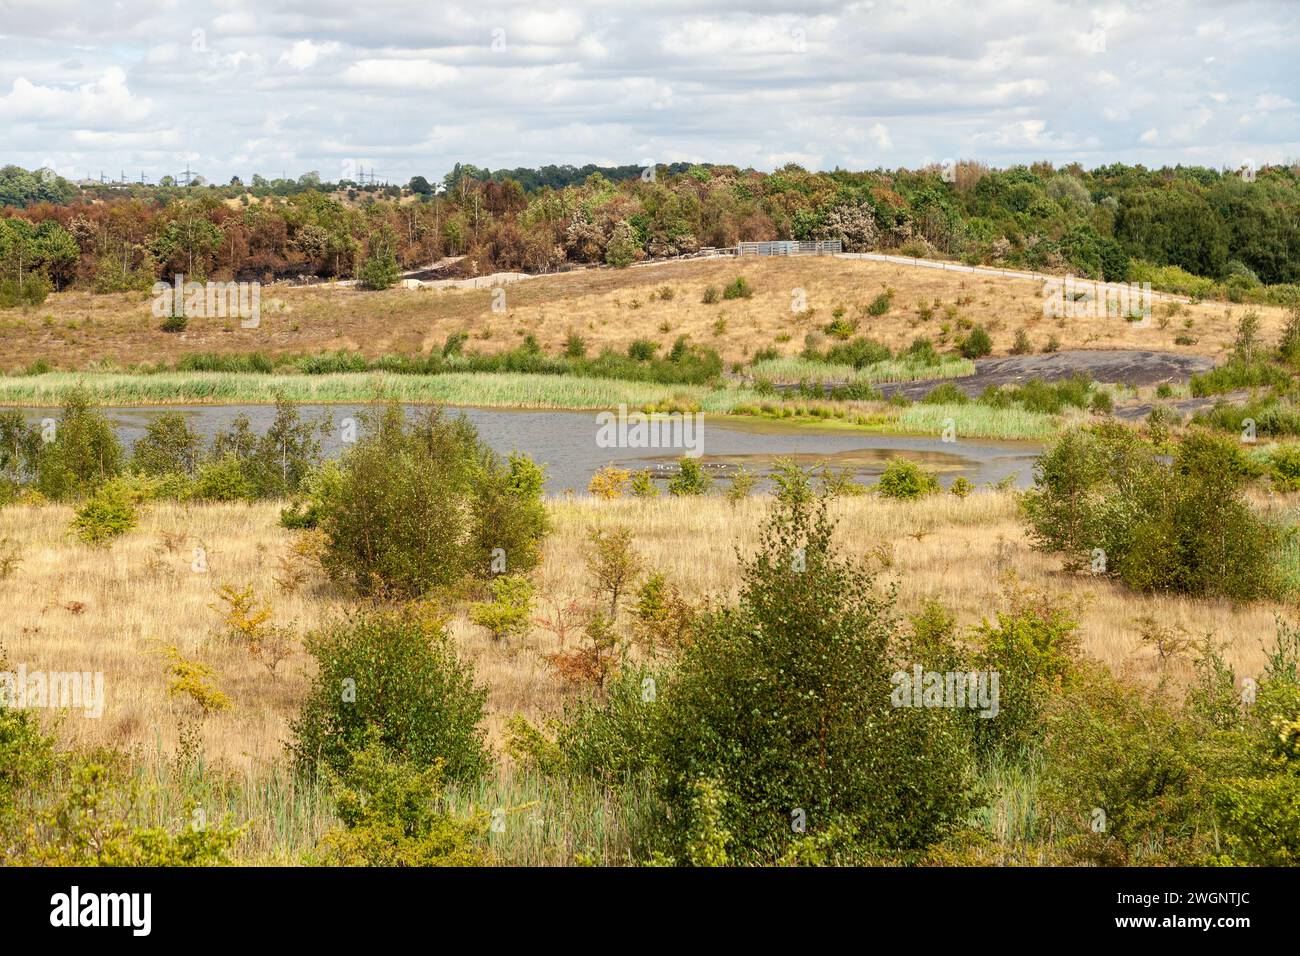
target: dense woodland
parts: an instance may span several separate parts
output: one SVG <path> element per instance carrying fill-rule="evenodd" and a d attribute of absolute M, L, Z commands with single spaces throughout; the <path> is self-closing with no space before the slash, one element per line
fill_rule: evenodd
<path fill-rule="evenodd" d="M 347 277 L 362 275 L 368 260 L 410 269 L 461 255 L 460 271 L 481 274 L 499 270 L 548 271 L 576 263 L 629 264 L 640 259 L 682 255 L 743 240 L 839 238 L 851 252 L 878 249 L 1124 281 L 1145 281 L 1196 296 L 1207 281 L 1237 300 L 1292 301 L 1300 278 L 1300 167 L 1270 167 L 1249 176 L 1192 166 L 1154 170 L 1117 164 L 1090 170 L 1042 163 L 1003 170 L 962 162 L 946 177 L 941 169 L 812 173 L 792 164 L 770 173 L 727 166 L 658 166 L 652 178 L 635 167 L 491 171 L 461 164 L 435 185 L 417 175 L 404 187 L 322 182 L 314 172 L 293 180 L 177 185 L 75 185 L 47 171 L 0 168 L 0 276 L 6 304 L 41 300 L 46 292 L 76 286 L 103 292 L 143 289 L 180 271 L 193 278 L 268 280 L 298 276 Z"/>

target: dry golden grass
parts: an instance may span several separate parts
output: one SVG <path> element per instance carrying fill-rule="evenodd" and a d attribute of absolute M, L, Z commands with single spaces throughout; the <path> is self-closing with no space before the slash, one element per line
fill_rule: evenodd
<path fill-rule="evenodd" d="M 19 544 L 23 564 L 0 585 L 0 602 L 10 666 L 63 671 L 104 671 L 106 694 L 105 716 L 95 721 L 73 713 L 63 720 L 61 734 L 70 741 L 174 753 L 179 725 L 191 715 L 182 702 L 169 701 L 157 642 L 175 643 L 184 655 L 211 665 L 234 706 L 205 720 L 202 739 L 207 755 L 235 769 L 260 770 L 282 759 L 287 726 L 309 681 L 311 661 L 299 645 L 273 677 L 219 627 L 215 591 L 221 583 L 251 584 L 275 606 L 274 621 L 308 629 L 346 603 L 313 573 L 294 594 L 280 593 L 273 582 L 294 535 L 278 526 L 278 505 L 150 506 L 137 527 L 106 550 L 86 547 L 66 536 L 70 508 L 11 506 L 0 511 L 0 535 Z M 1278 607 L 1264 603 L 1241 608 L 1217 601 L 1139 596 L 1093 578 L 1061 575 L 1056 561 L 1029 550 L 1010 493 L 987 492 L 961 500 L 946 495 L 911 504 L 859 497 L 834 503 L 842 546 L 883 568 L 879 580 L 898 582 L 900 611 L 909 613 L 931 598 L 957 610 L 962 624 L 973 624 L 1002 608 L 1000 574 L 1013 570 L 1029 585 L 1065 594 L 1083 604 L 1081 633 L 1087 654 L 1151 680 L 1160 672 L 1154 649 L 1142 645 L 1136 620 L 1146 614 L 1198 636 L 1210 630 L 1227 642 L 1226 658 L 1244 674 L 1258 673 Z M 542 599 L 589 600 L 583 555 L 590 528 L 628 526 L 647 567 L 664 571 L 689 597 L 732 596 L 737 586 L 737 549 L 751 553 L 770 499 L 755 498 L 733 506 L 721 499 L 553 501 L 554 529 L 536 577 Z M 489 690 L 489 738 L 498 746 L 504 720 L 518 712 L 534 718 L 558 712 L 567 693 L 542 657 L 557 648 L 555 636 L 539 626 L 511 644 L 496 643 L 459 610 L 451 632 Z M 191 571 L 195 546 L 206 548 L 208 573 Z M 1186 661 L 1169 665 L 1175 681 L 1188 676 Z"/>
<path fill-rule="evenodd" d="M 570 330 L 584 335 L 592 354 L 607 345 L 623 351 L 634 338 L 650 338 L 668 347 L 679 334 L 717 348 L 727 362 L 741 361 L 768 346 L 790 355 L 802 350 L 804 334 L 826 326 L 839 306 L 850 320 L 887 286 L 896 292 L 888 315 L 862 318 L 858 330 L 898 349 L 922 334 L 938 341 L 943 323 L 951 325 L 948 345 L 961 335 L 961 320 L 984 325 L 991 333 L 996 355 L 1006 353 L 1023 327 L 1037 351 L 1055 334 L 1062 348 L 1163 349 L 1218 357 L 1232 341 L 1237 319 L 1250 307 L 1217 303 L 1181 306 L 1177 315 L 1161 318 L 1169 306 L 1161 302 L 1146 329 L 1118 319 L 1044 318 L 1041 282 L 832 258 L 687 260 L 621 270 L 602 269 L 539 277 L 505 286 L 506 312 L 493 313 L 491 290 L 393 290 L 377 293 L 326 285 L 310 287 L 274 286 L 263 290 L 261 327 L 243 330 L 236 319 L 192 318 L 184 334 L 162 333 L 148 293 L 94 295 L 84 292 L 56 293 L 41 307 L 0 313 L 0 370 L 23 368 L 39 356 L 62 368 L 79 369 L 103 360 L 121 365 L 168 361 L 190 352 L 286 354 L 353 348 L 373 358 L 387 353 L 422 354 L 441 347 L 449 335 L 465 330 L 471 337 L 470 347 L 487 353 L 510 349 L 531 332 L 549 354 L 558 354 Z M 752 298 L 705 304 L 701 300 L 707 286 L 723 287 L 740 274 L 756 289 Z M 1253 307 L 1261 315 L 1263 336 L 1271 341 L 1280 335 L 1284 311 L 1274 307 Z M 809 311 L 796 315 L 790 309 L 795 289 L 804 289 Z M 1173 338 L 1184 331 L 1196 340 L 1194 345 L 1176 346 Z M 673 290 L 671 301 L 655 295 L 664 288 Z M 934 310 L 930 320 L 920 318 L 923 305 Z"/>

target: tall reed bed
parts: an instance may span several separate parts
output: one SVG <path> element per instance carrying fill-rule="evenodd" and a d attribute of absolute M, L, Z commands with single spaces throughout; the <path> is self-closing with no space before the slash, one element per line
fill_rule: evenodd
<path fill-rule="evenodd" d="M 835 383 L 851 383 L 872 384 L 916 381 L 955 377 L 974 374 L 975 366 L 972 360 L 944 356 L 937 365 L 900 358 L 874 363 L 859 369 L 851 365 L 830 363 L 793 356 L 755 362 L 752 368 L 754 377 L 777 383 L 807 382 L 812 384 Z"/>
<path fill-rule="evenodd" d="M 410 402 L 432 401 L 477 406 L 585 409 L 677 402 L 694 405 L 705 411 L 726 412 L 738 401 L 755 396 L 746 391 L 687 385 L 671 385 L 610 379 L 518 373 L 452 373 L 433 375 L 392 374 L 375 372 L 314 375 L 207 372 L 180 372 L 143 375 L 112 373 L 54 373 L 16 377 L 0 377 L 0 404 L 56 407 L 74 387 L 83 386 L 97 403 L 116 405 L 271 403 L 280 395 L 292 401 L 319 403 L 361 402 L 389 398 Z"/>

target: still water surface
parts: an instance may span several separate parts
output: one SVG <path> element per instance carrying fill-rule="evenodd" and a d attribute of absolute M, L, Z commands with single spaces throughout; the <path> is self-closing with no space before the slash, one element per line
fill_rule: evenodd
<path fill-rule="evenodd" d="M 911 458 L 938 472 L 945 487 L 960 474 L 976 485 L 995 483 L 1012 474 L 1020 486 L 1031 484 L 1033 461 L 1042 448 L 1036 443 L 972 440 L 943 443 L 939 438 L 901 437 L 773 422 L 707 418 L 703 426 L 702 461 L 710 472 L 721 478 L 740 465 L 761 476 L 769 471 L 775 458 L 790 457 L 806 468 L 826 464 L 837 469 L 850 469 L 861 481 L 875 480 L 892 456 Z M 483 440 L 501 455 L 521 449 L 546 466 L 548 494 L 583 493 L 594 470 L 611 463 L 627 469 L 646 469 L 667 479 L 680 452 L 663 449 L 612 449 L 598 447 L 596 412 L 465 408 L 448 408 L 450 414 L 463 414 L 474 424 Z M 262 433 L 272 421 L 275 408 L 264 405 L 225 405 L 217 406 L 124 407 L 104 409 L 123 443 L 130 446 L 142 435 L 150 419 L 168 411 L 184 413 L 193 428 L 207 439 L 245 413 L 256 431 Z M 367 406 L 329 405 L 301 405 L 300 412 L 305 418 L 330 419 L 332 426 L 322 439 L 322 452 L 331 457 L 343 452 L 342 422 L 350 417 L 359 421 Z M 50 414 L 30 413 L 35 420 Z"/>

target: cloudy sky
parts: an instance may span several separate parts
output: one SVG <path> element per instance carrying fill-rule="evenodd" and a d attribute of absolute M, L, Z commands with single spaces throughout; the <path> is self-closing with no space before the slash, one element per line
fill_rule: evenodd
<path fill-rule="evenodd" d="M 156 177 L 191 167 L 214 181 L 317 171 L 328 180 L 373 167 L 381 181 L 442 176 L 456 160 L 489 167 L 711 161 L 770 169 L 793 160 L 812 168 L 886 168 L 974 158 L 997 166 L 1037 160 L 1233 166 L 1300 159 L 1300 2 L 1119 2 L 1100 4 L 1046 0 L 799 2 L 795 0 L 660 0 L 571 3 L 400 3 L 387 0 L 172 0 L 0 0 L 0 163 L 52 167 L 71 178 L 104 174 Z"/>

